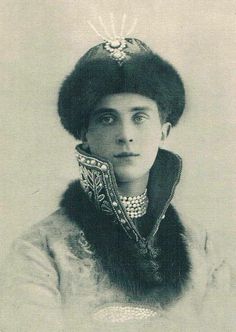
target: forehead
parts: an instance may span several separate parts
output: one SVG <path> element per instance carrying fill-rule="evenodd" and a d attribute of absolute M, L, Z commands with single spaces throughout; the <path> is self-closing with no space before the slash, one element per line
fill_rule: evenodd
<path fill-rule="evenodd" d="M 134 109 L 144 109 L 157 110 L 157 106 L 155 101 L 145 96 L 139 95 L 141 94 L 129 93 L 117 93 L 119 94 L 114 94 L 108 95 L 102 98 L 98 104 L 96 105 L 95 110 L 102 109 L 100 108 L 107 109 L 113 109 L 118 111 L 122 111 Z"/>

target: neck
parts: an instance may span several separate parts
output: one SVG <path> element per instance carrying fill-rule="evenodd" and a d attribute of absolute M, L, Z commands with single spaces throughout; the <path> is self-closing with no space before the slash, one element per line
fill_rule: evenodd
<path fill-rule="evenodd" d="M 142 194 L 145 190 L 147 186 L 149 173 L 147 174 L 141 178 L 137 179 L 134 180 L 136 181 L 125 182 L 121 182 L 117 181 L 117 184 L 119 192 L 122 196 L 136 196 Z"/>

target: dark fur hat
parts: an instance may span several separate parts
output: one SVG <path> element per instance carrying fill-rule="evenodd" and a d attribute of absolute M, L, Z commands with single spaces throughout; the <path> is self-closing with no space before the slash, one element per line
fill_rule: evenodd
<path fill-rule="evenodd" d="M 106 95 L 125 92 L 136 93 L 146 96 L 156 101 L 159 111 L 161 120 L 170 122 L 172 126 L 176 125 L 183 112 L 185 104 L 185 93 L 183 84 L 179 75 L 171 65 L 149 49 L 141 52 L 137 52 L 133 54 L 121 65 L 114 60 L 109 55 L 100 57 L 92 56 L 93 54 L 101 44 L 89 50 L 89 57 L 86 55 L 81 58 L 70 75 L 64 80 L 59 93 L 58 110 L 63 126 L 76 138 L 81 139 L 81 129 L 87 127 L 90 113 L 101 99 Z"/>

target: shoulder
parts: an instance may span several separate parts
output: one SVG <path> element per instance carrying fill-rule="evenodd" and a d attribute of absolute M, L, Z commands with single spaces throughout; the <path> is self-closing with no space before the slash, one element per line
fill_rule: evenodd
<path fill-rule="evenodd" d="M 71 221 L 64 212 L 65 211 L 61 208 L 56 211 L 44 219 L 39 222 L 38 222 L 28 229 L 21 237 L 23 239 L 27 239 L 34 238 L 34 236 L 43 236 L 49 238 L 54 238 L 63 237 L 68 234 L 72 232 L 74 233 L 78 233 L 79 229 L 78 225 Z"/>
<path fill-rule="evenodd" d="M 33 256 L 38 258 L 41 257 L 48 260 L 54 265 L 59 260 L 67 260 L 68 256 L 73 256 L 79 254 L 83 259 L 88 253 L 85 251 L 87 243 L 85 240 L 83 232 L 78 225 L 67 217 L 63 209 L 59 209 L 41 221 L 32 226 L 13 242 L 10 252 L 8 256 L 24 257 L 25 260 L 29 260 Z"/>
<path fill-rule="evenodd" d="M 78 223 L 75 222 L 68 217 L 63 208 L 60 208 L 44 219 L 38 222 L 32 226 L 21 235 L 19 239 L 30 241 L 36 244 L 41 240 L 45 240 L 51 242 L 58 241 L 62 241 L 72 234 L 77 236 L 81 233 L 81 229 Z"/>

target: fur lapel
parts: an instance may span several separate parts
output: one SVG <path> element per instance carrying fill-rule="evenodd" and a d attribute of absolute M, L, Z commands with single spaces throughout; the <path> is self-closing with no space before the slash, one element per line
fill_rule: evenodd
<path fill-rule="evenodd" d="M 111 217 L 105 215 L 94 207 L 82 189 L 79 180 L 70 185 L 61 202 L 61 205 L 67 216 L 83 230 L 88 241 L 92 246 L 94 250 L 96 258 L 101 264 L 105 272 L 109 277 L 112 284 L 121 289 L 133 300 L 151 303 L 157 303 L 164 306 L 176 300 L 181 294 L 189 278 L 190 270 L 191 265 L 185 241 L 185 230 L 174 208 L 170 204 L 167 210 L 165 219 L 160 225 L 159 229 L 153 238 L 153 251 L 155 254 L 151 257 L 148 252 L 143 252 L 137 245 L 137 244 L 129 239 L 119 224 L 112 223 Z M 149 214 L 139 220 L 141 225 L 154 224 L 153 215 Z M 146 230 L 140 227 L 140 231 L 144 234 Z"/>

